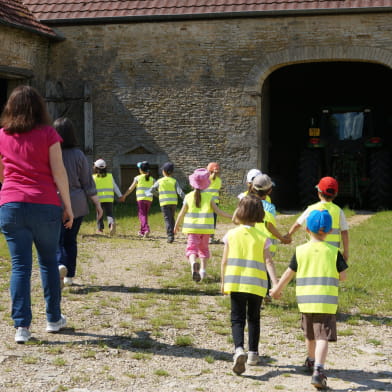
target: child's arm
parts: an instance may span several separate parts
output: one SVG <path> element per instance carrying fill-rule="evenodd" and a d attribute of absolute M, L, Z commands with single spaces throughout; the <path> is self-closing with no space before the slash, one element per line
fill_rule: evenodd
<path fill-rule="evenodd" d="M 221 293 L 224 294 L 224 280 L 225 272 L 227 264 L 227 260 L 229 251 L 229 247 L 228 243 L 225 243 L 222 257 L 221 266 Z"/>
<path fill-rule="evenodd" d="M 187 204 L 183 204 L 183 205 L 181 209 L 179 214 L 178 215 L 176 220 L 174 229 L 174 233 L 177 234 L 181 225 L 185 215 L 188 210 L 188 208 Z"/>
<path fill-rule="evenodd" d="M 280 298 L 281 294 L 282 291 L 295 275 L 295 270 L 294 272 L 291 268 L 287 268 L 276 286 L 271 289 L 270 290 L 270 295 L 275 299 L 276 299 Z"/>
<path fill-rule="evenodd" d="M 341 231 L 341 236 L 343 248 L 343 257 L 347 263 L 349 256 L 349 241 L 348 230 L 343 230 L 345 231 Z"/>
<path fill-rule="evenodd" d="M 156 196 L 159 194 L 158 188 L 159 190 L 159 181 L 156 181 L 151 188 L 144 192 L 147 197 Z"/>
<path fill-rule="evenodd" d="M 290 237 L 302 226 L 299 223 L 295 222 L 290 229 L 288 233 L 288 237 L 289 235 Z"/>
<path fill-rule="evenodd" d="M 270 252 L 268 248 L 266 249 L 264 249 L 264 258 L 266 265 L 267 270 L 272 282 L 273 286 L 275 286 L 278 284 L 278 280 L 276 274 L 275 266 Z"/>
<path fill-rule="evenodd" d="M 210 203 L 212 208 L 216 214 L 227 218 L 232 219 L 232 215 L 227 213 L 220 209 L 218 207 L 215 202 L 211 200 L 211 202 Z"/>
<path fill-rule="evenodd" d="M 118 186 L 114 180 L 114 177 L 113 179 L 113 187 L 114 191 L 118 198 L 122 197 L 122 195 L 121 191 Z"/>
<path fill-rule="evenodd" d="M 283 244 L 287 244 L 291 243 L 291 239 L 290 236 L 287 237 L 280 234 L 280 233 L 273 224 L 274 223 L 269 222 L 266 224 L 268 231 L 274 236 L 280 240 Z"/>
<path fill-rule="evenodd" d="M 129 194 L 133 192 L 133 191 L 136 187 L 137 183 L 137 180 L 134 180 L 130 187 L 128 189 L 124 194 L 124 195 L 119 198 L 120 203 L 121 202 L 124 202 L 127 196 L 129 196 Z"/>
<path fill-rule="evenodd" d="M 347 277 L 346 271 L 343 271 L 339 273 L 339 279 L 340 281 L 344 281 L 348 278 Z"/>
<path fill-rule="evenodd" d="M 182 200 L 184 200 L 185 196 L 185 194 L 177 181 L 176 182 L 176 191 L 178 195 L 179 195 Z"/>

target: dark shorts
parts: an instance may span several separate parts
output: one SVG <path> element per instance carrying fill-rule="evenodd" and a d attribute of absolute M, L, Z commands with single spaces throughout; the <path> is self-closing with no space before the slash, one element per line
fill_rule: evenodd
<path fill-rule="evenodd" d="M 336 318 L 336 314 L 322 314 L 306 313 L 302 313 L 301 327 L 304 332 L 305 336 L 308 340 L 325 340 L 333 342 L 337 341 Z"/>

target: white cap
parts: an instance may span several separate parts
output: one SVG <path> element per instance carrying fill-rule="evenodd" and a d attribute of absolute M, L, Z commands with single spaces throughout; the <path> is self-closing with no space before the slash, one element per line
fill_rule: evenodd
<path fill-rule="evenodd" d="M 247 183 L 252 183 L 253 179 L 257 176 L 262 174 L 262 172 L 258 169 L 251 169 L 247 174 L 246 178 Z"/>
<path fill-rule="evenodd" d="M 94 162 L 94 166 L 97 168 L 103 169 L 106 168 L 106 162 L 102 159 L 98 159 L 98 160 Z"/>

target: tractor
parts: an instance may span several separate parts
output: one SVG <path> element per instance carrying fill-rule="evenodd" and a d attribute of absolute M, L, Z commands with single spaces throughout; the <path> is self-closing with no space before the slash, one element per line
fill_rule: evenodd
<path fill-rule="evenodd" d="M 314 188 L 322 176 L 331 176 L 337 179 L 339 183 L 339 192 L 338 196 L 340 203 L 346 204 L 353 208 L 369 208 L 375 210 L 388 209 L 391 203 L 392 179 L 391 153 L 384 144 L 383 139 L 375 133 L 373 127 L 372 110 L 368 108 L 324 108 L 318 116 L 311 119 L 308 137 L 307 146 L 301 154 L 299 164 L 299 194 L 301 206 L 305 206 L 317 201 L 317 193 Z"/>

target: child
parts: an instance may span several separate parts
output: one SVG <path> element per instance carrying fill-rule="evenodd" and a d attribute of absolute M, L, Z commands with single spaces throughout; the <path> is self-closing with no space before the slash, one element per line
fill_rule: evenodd
<path fill-rule="evenodd" d="M 114 192 L 119 198 L 123 196 L 113 177 L 111 173 L 107 173 L 107 167 L 106 163 L 103 159 L 99 159 L 94 162 L 94 171 L 93 178 L 95 182 L 97 190 L 98 198 L 100 201 L 103 210 L 106 215 L 108 222 L 109 232 L 110 236 L 115 234 L 115 221 L 113 211 Z M 103 215 L 97 222 L 97 233 L 102 235 L 104 227 Z"/>
<path fill-rule="evenodd" d="M 171 177 L 174 170 L 174 166 L 171 162 L 167 162 L 162 167 L 162 171 L 163 177 L 157 180 L 151 188 L 146 193 L 147 197 L 155 193 L 159 193 L 159 202 L 164 218 L 167 235 L 167 242 L 171 244 L 174 240 L 174 228 L 175 222 L 174 218 L 178 200 L 177 193 L 184 200 L 185 194 L 174 177 Z"/>
<path fill-rule="evenodd" d="M 311 211 L 307 219 L 307 230 L 311 238 L 309 242 L 297 247 L 289 266 L 275 287 L 270 290 L 272 298 L 279 298 L 283 289 L 297 273 L 296 293 L 299 310 L 302 314 L 302 329 L 304 330 L 308 356 L 305 362 L 305 367 L 312 372 L 311 384 L 318 388 L 327 388 L 327 378 L 324 372 L 324 366 L 328 350 L 328 341 L 337 341 L 336 324 L 336 315 L 338 299 L 338 280 L 346 280 L 346 273 L 347 265 L 338 248 L 329 244 L 325 240 L 333 224 L 332 218 L 327 209 Z"/>
<path fill-rule="evenodd" d="M 153 197 L 145 195 L 145 191 L 151 188 L 155 181 L 153 177 L 151 177 L 150 172 L 150 164 L 146 161 L 138 162 L 137 165 L 140 174 L 134 178 L 134 181 L 125 193 L 119 200 L 120 202 L 124 202 L 127 196 L 136 188 L 136 197 L 138 209 L 138 216 L 140 224 L 140 229 L 138 235 L 145 238 L 149 236 L 150 232 L 150 228 L 148 224 L 148 213 L 151 206 Z"/>
<path fill-rule="evenodd" d="M 207 167 L 210 174 L 210 186 L 203 192 L 211 192 L 213 196 L 213 200 L 217 206 L 220 202 L 219 198 L 219 194 L 222 184 L 220 176 L 220 165 L 216 162 L 210 162 Z M 211 234 L 209 241 L 210 244 L 221 242 L 214 239 L 214 234 Z M 214 229 L 216 229 L 217 215 L 214 211 Z"/>
<path fill-rule="evenodd" d="M 297 220 L 290 229 L 288 235 L 291 237 L 303 224 L 311 211 L 318 209 L 324 209 L 328 210 L 332 217 L 332 232 L 326 236 L 326 242 L 339 248 L 343 247 L 343 256 L 346 261 L 348 261 L 349 253 L 349 247 L 348 224 L 343 210 L 335 204 L 333 202 L 338 193 L 338 182 L 333 177 L 323 177 L 321 179 L 316 187 L 318 191 L 318 196 L 321 201 L 308 207 L 304 212 Z"/>
<path fill-rule="evenodd" d="M 245 362 L 247 357 L 244 351 L 244 331 L 246 320 L 248 320 L 248 340 L 249 348 L 247 364 L 252 365 L 257 365 L 259 359 L 258 352 L 260 333 L 260 310 L 263 298 L 267 293 L 267 269 L 275 287 L 277 280 L 274 265 L 269 251 L 270 241 L 264 233 L 255 228 L 255 224 L 263 222 L 264 214 L 262 204 L 259 199 L 253 196 L 247 196 L 242 198 L 234 215 L 234 219 L 240 226 L 229 231 L 224 238 L 224 248 L 221 266 L 221 293 L 230 294 L 231 302 L 231 318 L 232 332 L 235 349 L 233 370 L 238 376 L 245 371 Z"/>
<path fill-rule="evenodd" d="M 210 256 L 208 245 L 210 235 L 214 233 L 214 219 L 213 212 L 225 217 L 231 218 L 231 215 L 219 209 L 212 199 L 212 193 L 205 193 L 201 192 L 209 187 L 210 183 L 210 174 L 205 168 L 195 169 L 193 174 L 189 176 L 189 181 L 194 190 L 185 196 L 184 203 L 175 223 L 174 233 L 177 233 L 182 222 L 184 220 L 183 228 L 182 232 L 187 234 L 187 241 L 186 256 L 190 263 L 192 271 L 192 277 L 194 281 L 198 282 L 206 277 L 206 270 L 207 262 Z M 200 258 L 201 264 L 201 269 L 200 265 L 195 259 Z"/>
<path fill-rule="evenodd" d="M 244 197 L 249 194 L 249 190 L 250 191 L 252 187 L 253 179 L 259 175 L 260 175 L 264 174 L 258 169 L 251 169 L 247 174 L 246 178 L 247 186 L 247 190 L 244 192 L 241 193 L 236 197 L 241 200 Z M 271 199 L 269 195 L 267 195 L 265 199 L 267 201 L 270 203 L 271 203 Z M 272 189 L 271 187 L 271 191 L 272 193 Z"/>

